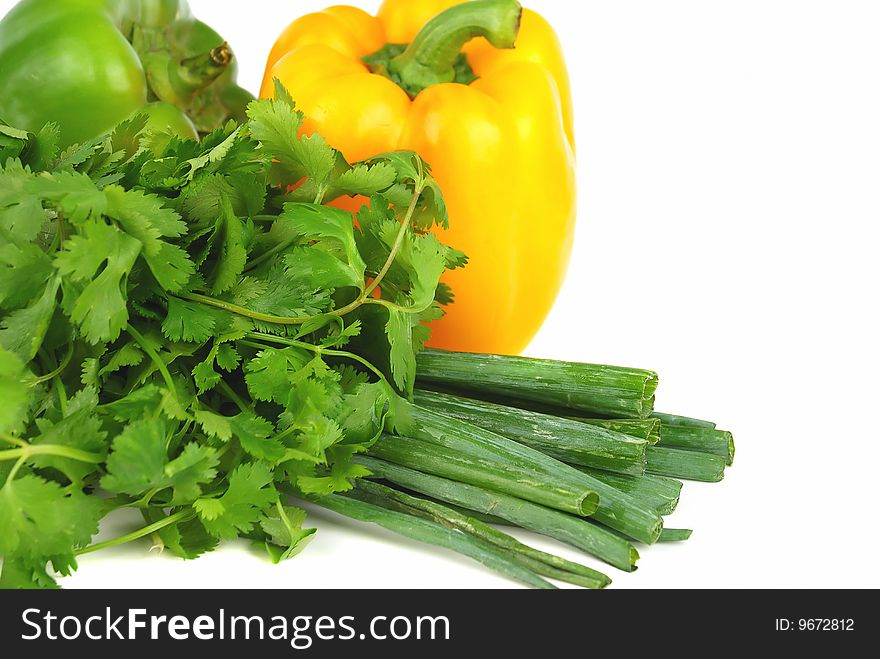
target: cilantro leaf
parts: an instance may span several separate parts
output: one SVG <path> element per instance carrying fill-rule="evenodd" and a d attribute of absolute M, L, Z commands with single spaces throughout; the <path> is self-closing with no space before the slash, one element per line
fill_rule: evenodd
<path fill-rule="evenodd" d="M 385 163 L 392 167 L 397 173 L 397 183 L 408 188 L 417 188 L 422 190 L 413 219 L 413 225 L 420 230 L 426 231 L 436 225 L 448 229 L 448 210 L 440 186 L 431 175 L 430 166 L 412 151 L 400 151 L 379 155 L 367 162 L 372 164 Z M 392 202 L 403 209 L 408 209 L 412 195 L 404 194 L 397 199 Z"/>
<path fill-rule="evenodd" d="M 337 153 L 317 134 L 299 137 L 303 122 L 303 114 L 295 110 L 293 102 L 280 85 L 276 84 L 276 99 L 251 104 L 248 109 L 249 131 L 252 137 L 259 142 L 266 157 L 276 162 L 278 167 L 282 168 L 289 181 L 296 182 L 303 178 L 309 178 L 317 188 L 326 186 L 337 164 Z"/>
<path fill-rule="evenodd" d="M 254 458 L 274 464 L 280 461 L 285 454 L 285 446 L 279 441 L 272 437 L 275 433 L 275 428 L 273 424 L 263 418 L 251 413 L 243 413 L 229 419 L 233 434 L 238 440 L 243 450 Z"/>
<path fill-rule="evenodd" d="M 119 222 L 128 234 L 141 242 L 143 255 L 151 271 L 162 287 L 171 292 L 180 291 L 195 271 L 195 266 L 184 251 L 178 247 L 162 240 L 164 238 L 178 238 L 186 233 L 186 226 L 175 211 L 164 207 L 160 199 L 154 196 L 148 196 L 139 191 L 127 191 L 116 185 L 105 188 L 104 193 L 107 200 L 107 214 Z"/>
<path fill-rule="evenodd" d="M 0 247 L 0 309 L 12 310 L 26 305 L 41 293 L 54 273 L 51 259 L 44 251 L 34 244 L 24 244 L 20 245 L 10 242 Z"/>
<path fill-rule="evenodd" d="M 441 276 L 446 271 L 447 250 L 433 234 L 417 236 L 407 234 L 398 252 L 389 281 L 393 282 L 397 288 L 408 293 L 405 299 L 397 300 L 409 305 L 419 312 L 430 306 L 434 299 Z M 382 240 L 389 249 L 397 241 L 400 227 L 393 223 L 385 223 L 379 227 L 379 234 Z"/>
<path fill-rule="evenodd" d="M 241 357 L 237 350 L 232 345 L 226 344 L 220 344 L 217 349 L 216 361 L 218 366 L 225 371 L 230 373 L 236 370 L 241 362 Z"/>
<path fill-rule="evenodd" d="M 386 420 L 390 411 L 390 396 L 392 392 L 388 392 L 388 387 L 383 381 L 371 384 L 364 382 L 357 384 L 353 391 L 345 394 L 342 409 L 337 417 L 342 425 L 343 433 L 346 443 L 353 444 L 371 444 L 377 440 L 384 429 Z"/>
<path fill-rule="evenodd" d="M 32 136 L 28 132 L 7 126 L 0 122 L 0 162 L 5 162 L 10 159 L 15 159 L 19 157 L 26 148 Z"/>
<path fill-rule="evenodd" d="M 218 458 L 214 449 L 194 443 L 186 445 L 179 456 L 167 464 L 164 470 L 167 485 L 173 488 L 172 505 L 178 505 L 191 502 L 202 495 L 202 486 L 212 482 L 216 476 L 216 467 L 218 463 Z"/>
<path fill-rule="evenodd" d="M 358 478 L 369 476 L 371 472 L 366 468 L 356 463 L 335 462 L 326 475 L 320 476 L 303 476 L 298 479 L 297 484 L 300 490 L 305 494 L 322 496 L 336 493 L 349 491 L 353 488 L 352 481 Z"/>
<path fill-rule="evenodd" d="M 220 366 L 224 371 L 231 372 L 236 370 L 240 361 L 240 357 L 234 347 L 227 344 L 221 344 L 215 343 L 207 358 L 193 369 L 192 374 L 200 395 L 213 389 L 222 381 L 222 377 L 215 369 L 215 365 Z"/>
<path fill-rule="evenodd" d="M 245 244 L 245 234 L 244 227 L 240 219 L 236 216 L 228 198 L 224 197 L 221 202 L 222 236 L 222 244 L 210 278 L 212 293 L 216 295 L 229 290 L 235 285 L 243 273 L 247 260 L 247 248 Z"/>
<path fill-rule="evenodd" d="M 410 393 L 415 383 L 416 367 L 416 359 L 414 354 L 412 337 L 413 329 L 413 323 L 412 316 L 401 312 L 395 309 L 388 309 L 388 321 L 386 325 L 386 332 L 390 348 L 390 365 L 393 378 L 396 385 L 401 392 Z"/>
<path fill-rule="evenodd" d="M 264 273 L 261 281 L 263 293 L 246 306 L 254 312 L 283 317 L 306 317 L 320 314 L 332 305 L 331 291 L 318 286 L 294 268 L 285 268 L 276 266 Z M 279 331 L 278 327 L 270 323 L 255 321 L 253 325 L 263 332 L 275 333 Z"/>
<path fill-rule="evenodd" d="M 0 528 L 4 529 L 0 536 L 0 555 L 22 559 L 31 565 L 45 564 L 49 560 L 65 558 L 72 563 L 76 549 L 86 546 L 97 532 L 97 523 L 104 513 L 104 503 L 95 497 L 89 497 L 76 490 L 68 493 L 57 484 L 32 475 L 26 475 L 8 482 L 0 490 Z"/>
<path fill-rule="evenodd" d="M 132 342 L 125 344 L 113 353 L 108 363 L 99 372 L 99 376 L 104 377 L 116 373 L 125 368 L 140 365 L 144 360 L 144 354 L 141 349 L 137 344 Z"/>
<path fill-rule="evenodd" d="M 215 549 L 220 542 L 217 538 L 209 534 L 200 520 L 195 518 L 165 527 L 158 531 L 158 535 L 164 546 L 175 555 L 186 560 L 191 560 Z M 152 523 L 161 521 L 165 516 L 158 511 L 150 510 L 144 512 L 147 520 Z"/>
<path fill-rule="evenodd" d="M 23 155 L 23 161 L 34 171 L 44 171 L 49 169 L 59 153 L 60 135 L 60 127 L 54 123 L 48 123 L 41 128 L 30 140 Z"/>
<path fill-rule="evenodd" d="M 37 236 L 47 216 L 39 197 L 31 193 L 29 189 L 33 179 L 18 160 L 11 160 L 4 165 L 0 161 L 0 235 L 12 242 L 25 243 L 32 242 Z"/>
<path fill-rule="evenodd" d="M 200 395 L 212 390 L 222 381 L 221 375 L 214 370 L 214 366 L 216 361 L 216 349 L 211 351 L 207 359 L 193 368 L 192 373 L 194 381 Z"/>
<path fill-rule="evenodd" d="M 326 450 L 342 441 L 344 437 L 341 428 L 337 422 L 323 415 L 315 415 L 308 424 L 303 424 L 303 430 L 296 438 L 296 448 L 308 454 L 314 456 L 322 462 L 326 462 Z"/>
<path fill-rule="evenodd" d="M 141 191 L 127 191 L 121 187 L 113 185 L 105 188 L 104 193 L 107 200 L 106 214 L 119 222 L 127 233 L 136 238 L 142 243 L 145 256 L 155 256 L 160 252 L 162 238 L 178 238 L 184 235 L 188 229 L 175 211 L 165 207 L 159 197 L 145 194 Z"/>
<path fill-rule="evenodd" d="M 60 588 L 53 578 L 49 576 L 45 562 L 36 562 L 14 557 L 5 557 L 0 572 L 0 590 L 52 590 Z"/>
<path fill-rule="evenodd" d="M 187 167 L 186 178 L 188 181 L 192 181 L 195 175 L 201 170 L 212 164 L 219 163 L 226 157 L 233 147 L 236 141 L 241 128 L 240 127 L 233 130 L 226 136 L 227 129 L 221 129 L 215 134 L 221 134 L 225 136 L 224 140 L 199 156 L 192 159 L 186 163 Z"/>
<path fill-rule="evenodd" d="M 0 433 L 13 433 L 19 431 L 24 426 L 30 404 L 34 391 L 31 385 L 33 377 L 26 368 L 25 364 L 17 355 L 0 347 L 0 400 L 4 401 L 0 407 Z"/>
<path fill-rule="evenodd" d="M 57 306 L 57 295 L 60 285 L 60 279 L 56 277 L 47 284 L 44 291 L 30 306 L 11 313 L 0 322 L 0 345 L 19 356 L 24 361 L 30 361 L 35 357 L 42 344 Z"/>
<path fill-rule="evenodd" d="M 238 466 L 229 477 L 229 487 L 219 499 L 200 499 L 195 502 L 194 507 L 206 529 L 211 534 L 222 539 L 233 539 L 244 533 L 249 533 L 262 517 L 263 511 L 277 500 L 278 494 L 273 485 L 274 480 L 272 472 L 264 463 L 253 463 Z"/>
<path fill-rule="evenodd" d="M 94 413 L 95 403 L 72 412 L 68 408 L 68 416 L 56 423 L 43 419 L 37 422 L 41 434 L 32 440 L 31 444 L 35 446 L 45 445 L 64 446 L 91 453 L 102 455 L 106 453 L 105 441 L 107 437 L 102 421 Z M 53 456 L 39 456 L 32 459 L 34 465 L 42 469 L 55 469 L 63 474 L 71 483 L 80 483 L 88 476 L 96 472 L 99 466 L 63 457 Z"/>
<path fill-rule="evenodd" d="M 53 175 L 44 174 L 30 180 L 27 190 L 32 194 L 44 200 L 57 209 L 67 221 L 78 226 L 97 220 L 107 213 L 107 198 L 88 175 L 74 172 L 61 172 Z"/>
<path fill-rule="evenodd" d="M 308 288 L 314 290 L 318 285 L 326 289 L 336 289 L 348 287 L 364 289 L 363 273 L 358 271 L 348 263 L 344 262 L 331 253 L 316 246 L 295 248 L 288 253 L 284 258 L 288 273 L 295 276 L 295 282 L 308 282 Z"/>
<path fill-rule="evenodd" d="M 346 211 L 331 207 L 300 203 L 287 203 L 279 220 L 286 222 L 302 237 L 330 251 L 341 249 L 346 262 L 358 280 L 362 280 L 366 269 L 366 265 L 359 251 L 355 238 L 351 215 Z"/>
<path fill-rule="evenodd" d="M 162 390 L 156 385 L 146 385 L 135 390 L 123 397 L 104 406 L 103 411 L 118 421 L 135 421 L 153 413 L 160 408 Z"/>
<path fill-rule="evenodd" d="M 116 341 L 129 319 L 126 285 L 128 277 L 141 251 L 141 244 L 115 227 L 101 222 L 90 222 L 83 227 L 83 233 L 72 237 L 68 240 L 64 251 L 57 256 L 55 262 L 62 275 L 75 282 L 90 281 L 82 290 L 67 288 L 65 292 L 65 305 L 72 320 L 79 325 L 88 341 L 94 344 L 104 341 Z M 75 294 L 76 300 L 67 299 Z"/>
<path fill-rule="evenodd" d="M 169 461 L 166 444 L 167 427 L 165 421 L 148 419 L 133 422 L 114 440 L 111 452 L 107 460 L 107 474 L 101 481 L 102 487 L 108 491 L 136 496 L 143 495 L 153 490 L 159 491 L 169 488 L 173 489 L 173 504 L 189 503 L 201 496 L 201 486 L 215 479 L 218 460 L 214 449 L 192 443 L 187 445 L 179 456 Z"/>
<path fill-rule="evenodd" d="M 277 564 L 293 557 L 300 553 L 309 543 L 313 539 L 316 529 L 302 529 L 303 524 L 306 518 L 306 512 L 300 509 L 278 505 L 260 520 L 260 527 L 267 537 L 262 544 L 273 563 Z"/>
<path fill-rule="evenodd" d="M 232 437 L 232 427 L 229 418 L 208 410 L 197 410 L 194 415 L 195 420 L 205 434 L 210 437 L 216 438 L 224 442 L 229 441 Z"/>
<path fill-rule="evenodd" d="M 374 164 L 360 164 L 344 172 L 333 183 L 334 191 L 350 196 L 361 195 L 370 197 L 386 190 L 397 181 L 397 173 L 394 167 L 386 162 L 379 162 Z"/>
<path fill-rule="evenodd" d="M 166 318 L 162 324 L 162 332 L 167 339 L 177 342 L 181 341 L 202 344 L 207 342 L 214 336 L 217 323 L 217 313 L 204 305 L 174 297 L 169 297 L 167 301 L 168 307 Z"/>
<path fill-rule="evenodd" d="M 256 400 L 266 402 L 273 401 L 282 405 L 286 403 L 290 394 L 291 376 L 291 371 L 300 371 L 308 362 L 310 357 L 305 351 L 294 348 L 288 348 L 283 350 L 271 349 L 260 351 L 245 367 L 246 374 L 245 378 L 250 395 Z"/>

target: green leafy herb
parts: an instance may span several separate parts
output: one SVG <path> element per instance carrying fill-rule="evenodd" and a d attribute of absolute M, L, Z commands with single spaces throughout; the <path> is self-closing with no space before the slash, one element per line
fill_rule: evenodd
<path fill-rule="evenodd" d="M 0 586 L 47 587 L 76 567 L 75 555 L 147 537 L 187 559 L 213 549 L 219 541 L 247 536 L 276 562 L 299 553 L 315 530 L 302 528 L 306 513 L 282 504 L 279 485 L 322 496 L 352 490 L 352 481 L 370 472 L 353 461 L 384 433 L 407 425 L 406 402 L 414 384 L 415 353 L 425 341 L 421 321 L 437 304 L 440 277 L 457 253 L 423 233 L 426 226 L 446 223 L 445 211 L 428 168 L 415 154 L 393 154 L 350 165 L 318 135 L 298 137 L 303 118 L 281 87 L 275 99 L 252 103 L 246 124 L 224 126 L 196 142 L 145 133 L 145 118 L 132 119 L 101 139 L 57 153 L 58 129 L 50 125 L 36 135 L 0 125 L 0 451 Z M 90 545 L 102 515 L 124 506 L 140 510 L 147 525 L 121 537 Z M 351 214 L 321 204 L 343 195 L 367 195 L 379 221 L 361 226 Z M 359 349 L 361 334 L 388 336 L 384 352 Z"/>

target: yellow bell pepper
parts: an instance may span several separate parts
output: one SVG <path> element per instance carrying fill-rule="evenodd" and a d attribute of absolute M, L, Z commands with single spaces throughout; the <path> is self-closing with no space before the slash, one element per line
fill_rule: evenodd
<path fill-rule="evenodd" d="M 376 18 L 354 7 L 339 6 L 301 17 L 285 30 L 270 54 L 262 94 L 272 96 L 275 77 L 283 83 L 306 116 L 304 133 L 319 132 L 350 161 L 360 161 L 381 153 L 400 149 L 417 151 L 431 165 L 449 206 L 450 229 L 438 232 L 440 239 L 468 253 L 471 264 L 445 278 L 457 297 L 444 318 L 433 324 L 432 346 L 453 350 L 515 354 L 524 350 L 543 324 L 563 283 L 572 248 L 576 209 L 575 159 L 571 96 L 567 71 L 558 40 L 550 25 L 536 13 L 522 9 L 517 0 L 385 0 Z M 348 204 L 355 210 L 362 200 Z"/>

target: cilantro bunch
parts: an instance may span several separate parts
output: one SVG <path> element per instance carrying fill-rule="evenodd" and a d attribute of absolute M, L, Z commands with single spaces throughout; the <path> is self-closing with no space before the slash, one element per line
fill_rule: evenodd
<path fill-rule="evenodd" d="M 314 532 L 302 527 L 306 513 L 286 505 L 281 488 L 317 496 L 350 490 L 354 479 L 369 473 L 352 459 L 370 448 L 383 433 L 406 429 L 417 355 L 429 336 L 428 324 L 453 297 L 439 279 L 446 270 L 465 265 L 465 256 L 443 244 L 428 230 L 447 221 L 442 196 L 426 165 L 414 153 L 392 153 L 352 166 L 318 135 L 299 137 L 303 117 L 280 85 L 275 99 L 252 103 L 244 125 L 230 124 L 197 142 L 145 131 L 145 116 L 126 122 L 104 138 L 59 152 L 57 127 L 49 125 L 35 136 L 0 124 L 0 526 L 1 587 L 52 587 L 58 574 L 71 574 L 79 554 L 147 536 L 178 556 L 191 559 L 215 548 L 221 540 L 245 537 L 264 547 L 275 562 L 297 554 Z M 122 507 L 140 510 L 145 525 L 122 538 L 90 545 L 103 516 Z M 346 194 L 370 198 L 356 216 L 323 204 Z"/>

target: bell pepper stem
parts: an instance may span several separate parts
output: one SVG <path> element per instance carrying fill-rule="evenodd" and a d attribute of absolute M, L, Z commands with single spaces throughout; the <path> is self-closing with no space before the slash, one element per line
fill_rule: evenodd
<path fill-rule="evenodd" d="M 202 54 L 181 61 L 177 71 L 180 81 L 188 88 L 198 90 L 213 82 L 231 65 L 234 56 L 228 44 L 224 43 L 213 49 L 206 55 Z"/>
<path fill-rule="evenodd" d="M 399 80 L 402 87 L 413 96 L 432 85 L 453 82 L 455 78 L 455 65 L 463 46 L 474 38 L 485 37 L 495 48 L 514 49 L 522 18 L 522 5 L 516 0 L 474 0 L 454 6 L 438 15 L 428 22 L 403 53 L 391 60 L 388 70 Z"/>
<path fill-rule="evenodd" d="M 148 53 L 142 57 L 143 64 L 152 93 L 159 100 L 176 105 L 185 110 L 189 108 L 195 96 L 214 82 L 227 70 L 234 58 L 232 51 L 227 43 L 223 43 L 207 52 L 181 60 L 176 60 L 165 52 Z"/>

